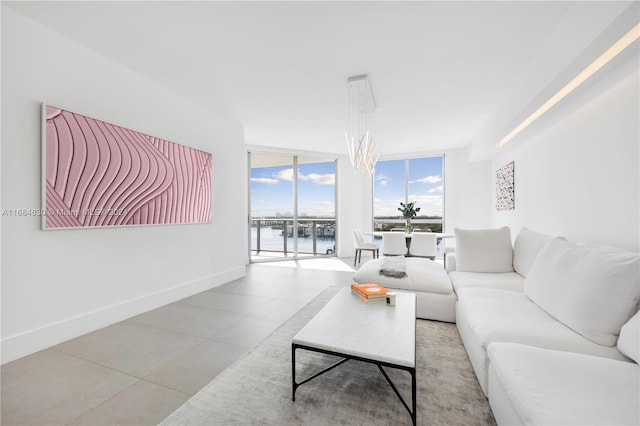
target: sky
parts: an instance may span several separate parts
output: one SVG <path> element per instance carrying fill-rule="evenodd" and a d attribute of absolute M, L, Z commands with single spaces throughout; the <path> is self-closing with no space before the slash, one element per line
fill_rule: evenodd
<path fill-rule="evenodd" d="M 407 202 L 416 202 L 415 206 L 421 209 L 417 216 L 443 216 L 443 156 L 407 159 L 380 161 L 376 164 L 376 169 L 374 179 L 374 217 L 389 216 L 401 216 L 401 212 L 397 210 L 401 202 L 405 202 L 405 164 L 408 169 Z"/>
<path fill-rule="evenodd" d="M 378 161 L 374 178 L 374 202 L 375 216 L 402 216 L 397 209 L 405 197 L 405 164 L 408 163 L 408 201 L 416 202 L 416 207 L 422 208 L 418 215 L 442 216 L 443 200 L 443 165 L 442 157 L 425 157 L 406 160 Z M 293 165 L 251 168 L 251 217 L 276 216 L 291 216 L 293 212 Z M 298 210 L 300 216 L 335 217 L 335 163 L 330 161 L 321 163 L 300 164 L 298 172 Z"/>
<path fill-rule="evenodd" d="M 251 213 L 253 217 L 272 216 L 280 215 L 291 216 L 293 212 L 293 165 L 251 168 Z M 299 216 L 335 217 L 335 163 L 331 161 L 321 163 L 299 164 L 298 169 L 298 210 Z"/>

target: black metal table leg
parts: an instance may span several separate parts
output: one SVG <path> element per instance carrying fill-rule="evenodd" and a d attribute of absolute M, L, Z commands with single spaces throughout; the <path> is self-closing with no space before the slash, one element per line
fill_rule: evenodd
<path fill-rule="evenodd" d="M 416 395 L 417 391 L 416 380 L 416 372 L 415 367 L 411 372 L 410 370 L 412 381 L 412 412 L 411 414 L 414 426 L 417 424 L 417 400 Z"/>
<path fill-rule="evenodd" d="M 295 360 L 295 356 L 296 346 L 292 344 L 292 401 L 295 401 L 295 394 L 298 386 L 295 379 L 296 375 Z"/>
<path fill-rule="evenodd" d="M 417 398 L 416 371 L 415 367 L 408 367 L 369 359 L 357 356 L 350 355 L 332 351 L 325 350 L 304 345 L 292 344 L 292 400 L 295 401 L 295 394 L 298 387 L 333 369 L 350 360 L 354 360 L 361 361 L 377 365 L 380 371 L 405 408 L 411 416 L 413 425 L 417 425 Z M 299 383 L 296 382 L 295 359 L 295 351 L 299 348 L 315 352 L 336 356 L 345 357 L 340 360 L 304 380 Z M 411 410 L 392 381 L 382 366 L 400 369 L 406 371 L 410 374 L 411 378 L 412 394 L 412 405 Z"/>

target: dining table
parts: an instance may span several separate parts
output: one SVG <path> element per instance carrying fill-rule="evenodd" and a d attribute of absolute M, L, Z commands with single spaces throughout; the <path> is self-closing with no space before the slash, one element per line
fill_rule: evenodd
<path fill-rule="evenodd" d="M 454 238 L 456 234 L 450 233 L 432 233 L 436 235 L 438 240 L 449 238 Z M 383 233 L 382 231 L 375 231 L 371 232 L 363 232 L 363 235 L 365 235 L 377 237 L 382 237 Z M 405 232 L 405 238 L 410 239 L 412 238 L 413 233 L 407 234 Z"/>

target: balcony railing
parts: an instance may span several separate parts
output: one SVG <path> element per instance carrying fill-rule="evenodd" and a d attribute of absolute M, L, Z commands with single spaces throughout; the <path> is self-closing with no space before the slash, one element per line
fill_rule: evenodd
<path fill-rule="evenodd" d="M 412 219 L 413 232 L 427 232 L 442 233 L 443 225 L 443 220 L 430 218 L 424 219 Z M 385 218 L 383 219 L 374 219 L 374 231 L 380 232 L 389 231 L 405 231 L 406 220 L 402 219 L 391 219 Z M 445 239 L 440 239 L 439 237 L 436 249 L 436 258 L 442 258 L 445 248 Z M 374 237 L 374 243 L 381 249 L 381 237 Z"/>
<path fill-rule="evenodd" d="M 251 218 L 250 222 L 251 228 L 251 250 L 257 255 L 265 252 L 288 256 L 293 253 L 294 218 Z M 296 232 L 298 237 L 298 254 L 319 255 L 335 255 L 335 219 L 325 219 L 315 218 L 311 219 L 299 218 Z"/>
<path fill-rule="evenodd" d="M 429 218 L 425 219 L 413 218 L 412 223 L 413 228 L 417 231 L 432 232 L 441 233 L 443 228 L 443 219 L 433 219 Z M 374 231 L 404 231 L 406 222 L 404 219 L 375 218 L 374 221 Z"/>

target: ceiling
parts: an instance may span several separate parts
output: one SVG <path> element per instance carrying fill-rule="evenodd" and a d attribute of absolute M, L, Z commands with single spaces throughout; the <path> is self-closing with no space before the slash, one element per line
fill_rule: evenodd
<path fill-rule="evenodd" d="M 473 1 L 467 2 L 266 2 L 60 2 L 2 2 L 118 63 L 244 125 L 246 144 L 307 151 L 346 154 L 344 135 L 347 119 L 347 77 L 368 73 L 376 105 L 376 139 L 382 155 L 439 151 L 475 144 L 493 151 L 495 143 L 517 124 L 516 120 L 575 63 L 614 22 L 633 2 L 590 1 L 498 2 Z"/>

